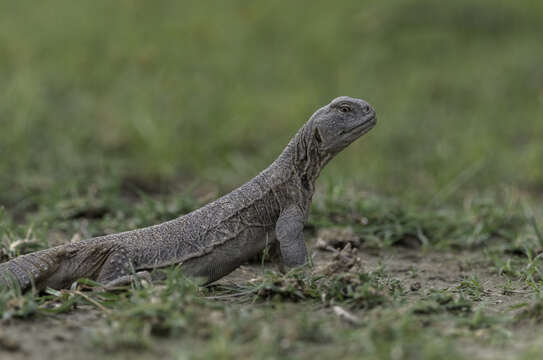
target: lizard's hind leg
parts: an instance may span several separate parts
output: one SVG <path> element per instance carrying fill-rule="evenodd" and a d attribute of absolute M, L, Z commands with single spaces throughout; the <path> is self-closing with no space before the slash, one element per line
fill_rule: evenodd
<path fill-rule="evenodd" d="M 145 271 L 135 272 L 126 248 L 120 247 L 113 252 L 104 263 L 97 279 L 99 283 L 103 284 L 105 288 L 109 288 L 128 285 L 133 281 L 139 279 L 144 279 L 150 282 L 151 280 L 151 276 L 149 272 Z"/>
<path fill-rule="evenodd" d="M 104 284 L 105 289 L 110 289 L 118 287 L 125 286 L 129 285 L 136 281 L 146 280 L 148 283 L 152 283 L 152 278 L 151 274 L 147 271 L 141 271 L 134 274 L 126 275 L 122 276 Z"/>

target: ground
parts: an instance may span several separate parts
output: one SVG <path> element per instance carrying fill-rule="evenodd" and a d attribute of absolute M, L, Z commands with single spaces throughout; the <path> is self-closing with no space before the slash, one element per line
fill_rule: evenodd
<path fill-rule="evenodd" d="M 412 359 L 425 358 L 537 358 L 543 351 L 539 345 L 542 316 L 538 256 L 537 234 L 534 227 L 516 218 L 515 207 L 496 209 L 490 214 L 477 207 L 478 221 L 483 221 L 488 228 L 479 232 L 486 246 L 473 242 L 459 242 L 474 234 L 462 232 L 462 222 L 476 214 L 440 221 L 451 230 L 449 236 L 460 235 L 453 243 L 424 243 L 423 238 L 433 238 L 431 225 L 434 220 L 421 212 L 413 215 L 401 215 L 402 209 L 391 207 L 382 210 L 395 217 L 395 229 L 388 222 L 374 223 L 370 206 L 357 214 L 352 203 L 340 213 L 322 208 L 334 209 L 334 199 L 322 199 L 316 204 L 306 232 L 313 260 L 311 266 L 286 274 L 279 273 L 274 259 L 258 258 L 207 288 L 198 288 L 174 269 L 169 271 L 166 283 L 133 284 L 132 288 L 106 292 L 85 282 L 64 292 L 51 291 L 45 295 L 22 295 L 4 293 L 0 303 L 4 312 L 0 337 L 0 354 L 7 359 L 48 358 L 93 358 L 98 353 L 105 358 L 236 358 L 250 355 L 259 358 L 300 358 L 323 357 Z M 387 233 L 391 242 L 385 245 L 372 242 L 370 235 Z M 506 241 L 509 234 L 498 231 L 505 223 L 514 230 L 517 243 Z M 424 235 L 409 232 L 410 220 Z M 504 206 L 496 199 L 492 206 Z M 346 206 L 346 201 L 335 206 Z"/>

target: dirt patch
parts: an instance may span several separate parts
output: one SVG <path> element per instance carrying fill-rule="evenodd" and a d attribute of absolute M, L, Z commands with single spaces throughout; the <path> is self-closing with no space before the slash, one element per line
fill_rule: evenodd
<path fill-rule="evenodd" d="M 414 303 L 423 298 L 428 291 L 448 289 L 459 292 L 463 281 L 476 277 L 481 286 L 480 298 L 475 301 L 476 307 L 484 307 L 486 311 L 496 314 L 510 315 L 512 306 L 530 301 L 534 295 L 520 283 L 509 284 L 508 292 L 504 290 L 505 278 L 499 276 L 482 261 L 482 253 L 466 251 L 430 251 L 424 252 L 419 249 L 399 248 L 376 249 L 366 248 L 353 248 L 350 241 L 346 241 L 346 245 L 341 251 L 328 246 L 329 251 L 320 250 L 313 246 L 312 255 L 315 271 L 325 274 L 354 271 L 385 271 L 400 282 L 407 293 L 405 297 L 409 303 Z M 41 359 L 45 358 L 66 359 L 88 359 L 95 358 L 96 352 L 92 345 L 90 330 L 100 328 L 105 323 L 101 312 L 91 307 L 83 306 L 66 314 L 34 317 L 26 320 L 16 319 L 0 321 L 0 359 Z M 259 276 L 268 269 L 276 269 L 276 265 L 267 263 L 243 265 L 218 283 L 225 285 L 246 282 Z M 494 355 L 502 355 L 507 353 L 485 348 L 471 342 L 465 346 L 466 351 L 481 357 L 490 358 Z M 122 358 L 131 354 L 130 358 L 138 358 L 142 355 L 126 352 L 111 355 L 115 358 Z M 357 316 L 363 317 L 365 313 L 358 313 Z M 303 302 L 295 306 L 305 306 Z M 326 308 L 319 311 L 330 312 Z M 156 356 L 164 359 L 164 354 Z M 513 349 L 520 346 L 517 342 Z"/>
<path fill-rule="evenodd" d="M 0 359 L 75 359 L 90 359 L 94 358 L 88 339 L 89 334 L 88 329 L 99 325 L 102 319 L 101 313 L 93 308 L 89 307 L 79 307 L 78 309 L 66 314 L 62 314 L 51 316 L 41 316 L 24 320 L 19 319 L 5 320 L 1 322 L 2 326 L 0 330 Z"/>

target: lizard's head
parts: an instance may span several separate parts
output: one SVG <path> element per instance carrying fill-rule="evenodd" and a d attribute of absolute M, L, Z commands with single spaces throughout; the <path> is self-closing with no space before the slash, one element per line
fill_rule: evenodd
<path fill-rule="evenodd" d="M 321 108 L 314 113 L 311 119 L 312 129 L 312 135 L 320 151 L 331 155 L 335 155 L 361 136 L 369 131 L 376 123 L 376 115 L 375 111 L 365 100 L 342 96 L 335 99 L 329 104 Z"/>
<path fill-rule="evenodd" d="M 295 167 L 310 188 L 327 162 L 343 149 L 367 132 L 376 124 L 375 110 L 364 100 L 343 96 L 334 99 L 331 103 L 317 110 L 291 141 L 283 156 L 278 159 L 293 159 Z M 293 150 L 294 156 L 290 157 Z"/>

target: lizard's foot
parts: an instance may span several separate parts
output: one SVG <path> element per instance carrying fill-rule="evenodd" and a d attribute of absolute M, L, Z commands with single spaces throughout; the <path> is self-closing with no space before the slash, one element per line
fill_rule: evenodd
<path fill-rule="evenodd" d="M 109 290 L 122 286 L 126 286 L 138 281 L 144 280 L 151 284 L 152 282 L 152 278 L 151 274 L 147 271 L 142 271 L 135 274 L 125 275 L 111 281 L 105 284 L 104 285 L 104 289 Z"/>

